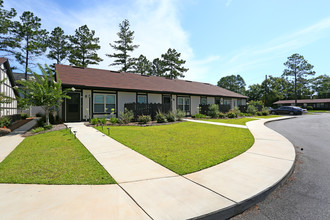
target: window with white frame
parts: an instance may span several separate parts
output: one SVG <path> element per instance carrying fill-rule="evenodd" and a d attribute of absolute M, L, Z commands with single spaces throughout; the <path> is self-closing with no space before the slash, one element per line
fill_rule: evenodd
<path fill-rule="evenodd" d="M 190 97 L 179 97 L 177 98 L 178 104 L 178 109 L 179 109 L 185 112 L 187 114 L 185 115 L 190 115 Z"/>
<path fill-rule="evenodd" d="M 206 105 L 207 103 L 207 97 L 202 96 L 201 98 L 200 96 L 200 102 L 202 105 Z"/>
<path fill-rule="evenodd" d="M 116 107 L 116 95 L 114 94 L 94 94 L 94 100 L 93 98 L 94 104 L 94 112 L 97 113 L 111 113 L 113 108 L 115 111 Z"/>

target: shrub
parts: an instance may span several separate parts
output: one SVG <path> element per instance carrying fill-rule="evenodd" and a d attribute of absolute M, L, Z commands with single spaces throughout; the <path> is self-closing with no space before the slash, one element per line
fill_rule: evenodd
<path fill-rule="evenodd" d="M 179 109 L 179 110 L 176 111 L 176 117 L 178 121 L 181 121 L 186 115 L 187 114 L 183 111 Z"/>
<path fill-rule="evenodd" d="M 42 117 L 42 113 L 38 112 L 36 115 L 36 117 Z"/>
<path fill-rule="evenodd" d="M 227 115 L 221 112 L 219 112 L 218 117 L 221 118 L 225 118 L 226 116 Z"/>
<path fill-rule="evenodd" d="M 217 118 L 219 114 L 219 106 L 217 104 L 213 104 L 209 106 L 209 108 L 208 115 L 212 118 Z"/>
<path fill-rule="evenodd" d="M 140 115 L 142 116 L 138 116 L 138 122 L 142 124 L 145 124 L 151 121 L 151 119 L 150 115 Z"/>
<path fill-rule="evenodd" d="M 244 113 L 240 112 L 239 115 L 241 117 L 247 116 L 247 113 Z"/>
<path fill-rule="evenodd" d="M 0 118 L 0 127 L 7 127 L 8 128 L 9 127 L 11 123 L 11 119 L 8 117 L 3 116 L 3 117 Z"/>
<path fill-rule="evenodd" d="M 49 130 L 53 128 L 53 127 L 50 123 L 49 125 L 45 125 L 43 126 L 44 130 Z"/>
<path fill-rule="evenodd" d="M 199 113 L 197 115 L 196 113 L 193 117 L 192 115 L 193 118 L 198 118 L 203 119 L 201 118 L 206 118 L 206 115 Z"/>
<path fill-rule="evenodd" d="M 120 114 L 120 119 L 123 124 L 127 124 L 132 121 L 133 117 L 134 119 L 134 114 L 132 110 L 129 111 L 126 107 L 124 110 L 124 114 L 122 111 Z"/>
<path fill-rule="evenodd" d="M 118 123 L 118 118 L 114 118 L 116 117 L 112 118 L 111 117 L 110 122 L 113 124 Z"/>
<path fill-rule="evenodd" d="M 263 116 L 267 116 L 269 113 L 269 109 L 265 107 L 263 108 L 262 109 L 262 114 Z"/>
<path fill-rule="evenodd" d="M 44 127 L 38 127 L 34 129 L 33 128 L 32 133 L 38 133 L 45 130 Z"/>
<path fill-rule="evenodd" d="M 311 106 L 307 106 L 307 110 L 313 110 L 313 107 Z"/>
<path fill-rule="evenodd" d="M 169 111 L 167 115 L 166 113 L 166 118 L 168 122 L 175 122 L 176 121 L 176 117 L 174 113 L 171 111 L 170 112 Z"/>
<path fill-rule="evenodd" d="M 29 117 L 28 114 L 24 113 L 21 113 L 21 119 L 23 119 L 23 120 Z"/>
<path fill-rule="evenodd" d="M 256 114 L 258 115 L 256 116 L 262 116 L 263 115 L 262 111 L 258 111 Z"/>
<path fill-rule="evenodd" d="M 235 107 L 234 108 L 230 110 L 230 112 L 234 112 L 236 114 L 236 118 L 241 112 L 237 106 Z"/>
<path fill-rule="evenodd" d="M 252 114 L 250 115 L 255 115 L 257 111 L 256 107 L 253 105 L 249 105 L 247 109 L 247 113 Z"/>
<path fill-rule="evenodd" d="M 97 118 L 92 118 L 91 120 L 91 124 L 94 125 L 96 125 L 99 121 L 99 119 Z"/>
<path fill-rule="evenodd" d="M 159 111 L 158 111 L 156 115 L 156 119 L 157 123 L 165 123 L 166 122 L 166 118 L 164 114 Z"/>
<path fill-rule="evenodd" d="M 106 118 L 100 118 L 99 121 L 102 125 L 105 125 L 107 122 Z"/>
<path fill-rule="evenodd" d="M 227 113 L 227 117 L 230 118 L 236 118 L 237 116 L 235 112 L 231 111 Z"/>

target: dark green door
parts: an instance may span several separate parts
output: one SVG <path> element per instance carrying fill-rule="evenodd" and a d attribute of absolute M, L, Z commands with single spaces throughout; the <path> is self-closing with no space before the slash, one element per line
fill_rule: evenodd
<path fill-rule="evenodd" d="M 80 101 L 80 93 L 68 93 L 67 95 L 71 97 L 71 99 L 66 99 L 66 121 L 80 121 Z"/>

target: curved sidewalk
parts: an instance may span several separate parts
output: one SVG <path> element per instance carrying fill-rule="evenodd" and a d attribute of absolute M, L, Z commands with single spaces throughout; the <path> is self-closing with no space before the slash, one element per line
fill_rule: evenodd
<path fill-rule="evenodd" d="M 70 219 L 89 219 L 94 218 L 103 219 L 184 219 L 209 217 L 219 219 L 227 218 L 237 214 L 255 203 L 273 188 L 291 172 L 295 157 L 295 152 L 293 146 L 287 139 L 263 125 L 265 122 L 279 119 L 263 120 L 249 121 L 247 125 L 255 139 L 255 143 L 248 151 L 230 160 L 209 168 L 190 174 L 182 176 L 176 174 L 171 171 L 92 128 L 84 126 L 83 123 L 69 123 L 73 130 L 77 131 L 77 137 L 116 181 L 119 185 L 89 186 L 61 186 L 0 184 L 0 209 L 6 211 L 0 213 L 0 219 L 31 218 Z"/>

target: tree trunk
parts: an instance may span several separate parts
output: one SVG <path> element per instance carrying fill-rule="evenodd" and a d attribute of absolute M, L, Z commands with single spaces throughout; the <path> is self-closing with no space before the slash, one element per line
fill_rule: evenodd
<path fill-rule="evenodd" d="M 29 39 L 27 36 L 26 43 L 26 54 L 25 69 L 25 80 L 27 80 L 27 74 L 28 68 L 28 64 L 29 56 L 28 58 L 29 52 L 29 48 L 28 50 L 29 46 Z"/>
<path fill-rule="evenodd" d="M 294 95 L 295 99 L 295 106 L 297 106 L 297 96 L 296 83 L 297 85 L 296 80 L 297 82 L 296 76 L 297 74 L 295 70 L 295 80 L 294 84 L 295 90 L 295 97 Z"/>
<path fill-rule="evenodd" d="M 49 107 L 47 106 L 46 105 L 45 110 L 46 124 L 49 125 L 50 124 L 49 121 Z"/>

